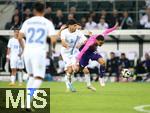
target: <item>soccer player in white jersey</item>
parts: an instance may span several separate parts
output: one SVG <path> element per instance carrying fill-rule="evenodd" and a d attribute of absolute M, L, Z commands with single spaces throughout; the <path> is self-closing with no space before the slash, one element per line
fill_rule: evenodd
<path fill-rule="evenodd" d="M 72 79 L 71 81 L 74 72 L 79 70 L 80 69 L 76 69 L 76 58 L 79 52 L 79 48 L 81 44 L 82 45 L 87 39 L 84 35 L 80 30 L 77 30 L 78 26 L 77 22 L 75 21 L 77 20 L 69 20 L 67 26 L 67 28 L 63 30 L 62 30 L 60 35 L 62 44 L 61 53 L 62 57 L 65 62 L 65 72 L 66 70 L 65 80 L 67 91 L 69 91 L 69 90 L 73 92 L 75 91 L 75 90 L 72 84 Z M 90 80 L 90 76 L 89 75 L 85 75 L 86 81 L 87 83 L 87 87 L 89 87 L 89 89 L 93 89 L 93 86 L 92 88 L 89 78 Z"/>
<path fill-rule="evenodd" d="M 8 63 L 10 60 L 11 74 L 10 80 L 12 82 L 8 85 L 13 86 L 15 85 L 17 71 L 18 73 L 18 77 L 19 85 L 22 85 L 22 79 L 23 75 L 22 77 L 23 73 L 22 71 L 24 67 L 24 64 L 22 56 L 21 58 L 22 50 L 22 49 L 19 43 L 18 38 L 19 30 L 18 28 L 14 28 L 14 37 L 13 37 L 10 39 L 9 40 L 7 47 L 7 54 L 6 59 L 7 57 L 7 61 Z M 23 41 L 24 43 L 24 40 Z"/>
<path fill-rule="evenodd" d="M 31 18 L 26 20 L 23 24 L 19 34 L 19 41 L 21 45 L 24 49 L 24 56 L 25 64 L 27 72 L 29 75 L 29 79 L 27 83 L 27 89 L 30 89 L 31 91 L 36 89 L 39 88 L 43 80 L 45 75 L 46 63 L 46 41 L 47 37 L 52 37 L 55 35 L 55 29 L 53 23 L 45 18 L 46 17 L 43 17 L 45 8 L 44 4 L 40 2 L 36 2 L 33 9 L 34 13 L 34 16 Z M 26 42 L 24 46 L 22 43 L 22 39 L 25 35 L 26 39 Z M 32 101 L 32 96 L 29 100 L 27 97 L 27 102 L 30 100 L 30 103 Z M 31 110 L 29 105 L 27 104 L 27 110 Z M 54 38 L 50 38 L 52 39 Z"/>

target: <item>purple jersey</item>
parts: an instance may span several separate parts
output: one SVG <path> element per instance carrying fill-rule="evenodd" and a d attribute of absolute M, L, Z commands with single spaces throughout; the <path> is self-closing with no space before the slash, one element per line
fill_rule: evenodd
<path fill-rule="evenodd" d="M 96 60 L 96 62 L 99 58 L 103 57 L 101 55 L 96 52 L 97 46 L 99 46 L 95 43 L 92 45 L 91 45 L 83 55 L 79 62 L 80 66 L 83 67 L 87 66 L 89 62 L 90 58 L 92 60 Z M 82 48 L 86 45 L 82 45 L 80 49 L 81 52 Z"/>

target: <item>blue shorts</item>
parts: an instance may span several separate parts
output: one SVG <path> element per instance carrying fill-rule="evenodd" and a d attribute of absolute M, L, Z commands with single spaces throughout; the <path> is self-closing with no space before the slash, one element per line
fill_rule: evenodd
<path fill-rule="evenodd" d="M 81 57 L 83 58 L 81 58 L 79 63 L 81 67 L 86 67 L 88 65 L 90 58 L 92 60 L 96 60 L 96 61 L 100 58 L 101 58 L 103 57 L 99 54 L 95 52 L 87 52 Z"/>

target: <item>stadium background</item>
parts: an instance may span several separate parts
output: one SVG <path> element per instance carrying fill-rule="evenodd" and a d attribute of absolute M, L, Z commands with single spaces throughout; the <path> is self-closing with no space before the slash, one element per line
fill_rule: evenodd
<path fill-rule="evenodd" d="M 117 35 L 111 35 L 107 37 L 106 42 L 103 47 L 98 50 L 107 61 L 107 76 L 111 76 L 115 77 L 117 81 L 120 74 L 121 68 L 130 68 L 134 74 L 141 76 L 149 76 L 148 74 L 150 69 L 149 65 L 144 65 L 146 59 L 149 63 L 150 55 L 149 57 L 150 51 L 150 41 L 149 34 L 150 23 L 148 19 L 146 24 L 141 22 L 145 15 L 150 18 L 150 0 L 129 0 L 131 1 L 125 0 L 87 0 L 89 1 L 83 0 L 43 0 L 46 6 L 45 15 L 46 18 L 53 22 L 56 29 L 59 29 L 61 25 L 66 23 L 68 19 L 74 18 L 80 23 L 85 34 L 89 33 L 90 30 L 93 34 L 107 28 L 107 25 L 99 28 L 100 19 L 104 19 L 110 28 L 117 22 L 119 22 L 120 28 L 117 33 Z M 0 18 L 1 16 L 0 27 L 1 31 L 0 32 L 0 69 L 3 73 L 6 59 L 6 48 L 8 40 L 11 34 L 11 28 L 16 27 L 20 27 L 24 20 L 28 19 L 28 18 L 32 17 L 32 5 L 37 0 L 23 0 L 9 0 L 5 1 L 1 0 L 0 3 Z M 61 59 L 60 54 L 60 49 L 61 45 L 60 43 L 60 39 L 58 39 L 56 45 L 53 47 L 49 46 L 48 48 L 49 54 L 50 64 L 47 68 L 47 74 L 54 76 L 58 76 L 56 75 L 62 76 L 64 65 Z M 120 57 L 123 52 L 129 61 L 129 63 L 125 64 L 121 61 Z M 96 62 L 91 62 L 91 72 L 95 72 L 96 68 L 94 67 L 97 65 Z M 110 53 L 115 55 L 114 58 L 110 59 Z M 91 18 L 94 21 L 89 22 Z M 132 35 L 132 29 L 135 34 Z M 88 22 L 92 24 L 88 26 Z M 123 35 L 119 35 L 122 31 Z M 146 58 L 145 60 L 145 54 L 147 53 Z M 77 76 L 83 76 L 79 74 L 78 74 Z M 140 31 L 136 30 L 140 28 Z"/>

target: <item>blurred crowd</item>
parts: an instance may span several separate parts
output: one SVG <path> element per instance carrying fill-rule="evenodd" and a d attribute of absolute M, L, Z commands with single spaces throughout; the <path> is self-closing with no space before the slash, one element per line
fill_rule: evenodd
<path fill-rule="evenodd" d="M 45 17 L 51 21 L 52 21 L 56 29 L 58 29 L 70 19 L 75 19 L 82 25 L 82 29 L 86 29 L 90 30 L 97 29 L 104 29 L 109 28 L 115 25 L 116 22 L 118 22 L 120 27 L 120 29 L 129 29 L 133 28 L 148 29 L 150 28 L 150 7 L 148 4 L 147 7 L 145 10 L 145 14 L 140 17 L 138 23 L 135 23 L 132 18 L 129 14 L 127 10 L 120 14 L 115 8 L 110 15 L 106 10 L 102 10 L 98 13 L 97 13 L 94 11 L 90 11 L 89 14 L 82 14 L 82 16 L 77 14 L 77 10 L 76 7 L 72 6 L 67 14 L 63 14 L 63 12 L 61 9 L 57 9 L 56 13 L 53 13 L 53 8 L 51 7 L 47 7 L 45 11 Z M 28 7 L 24 7 L 24 9 L 23 10 L 18 7 L 17 7 L 12 17 L 11 22 L 9 22 L 5 25 L 5 29 L 10 29 L 15 26 L 19 26 L 27 19 L 33 16 L 33 14 L 32 9 Z"/>
<path fill-rule="evenodd" d="M 125 11 L 121 14 L 115 9 L 113 10 L 112 14 L 106 12 L 108 11 L 104 10 L 101 10 L 98 14 L 94 11 L 90 11 L 89 14 L 84 14 L 81 16 L 77 15 L 77 11 L 76 7 L 70 7 L 69 13 L 67 15 L 62 13 L 64 12 L 60 9 L 58 9 L 55 14 L 51 12 L 53 12 L 53 8 L 51 7 L 47 7 L 45 11 L 45 15 L 44 15 L 48 20 L 52 21 L 56 29 L 60 29 L 61 26 L 71 19 L 75 19 L 79 22 L 82 27 L 82 29 L 92 30 L 101 29 L 106 29 L 114 26 L 117 21 L 119 24 L 120 29 L 129 29 L 134 28 L 145 29 L 149 29 L 150 27 L 150 6 L 149 4 L 145 10 L 145 14 L 140 18 L 138 23 L 134 23 L 133 19 L 132 18 L 129 14 L 127 10 Z M 121 55 L 120 56 L 116 56 L 115 52 L 111 52 L 110 54 L 110 58 L 106 59 L 107 63 L 106 67 L 107 76 L 114 76 L 116 77 L 116 81 L 120 81 L 119 80 L 121 74 L 121 70 L 124 68 L 128 69 L 132 69 L 135 75 L 144 74 L 146 74 L 146 79 L 150 77 L 150 57 L 149 53 L 146 53 L 145 56 L 144 60 L 138 59 L 137 61 L 133 60 L 130 60 L 127 58 L 125 53 L 121 53 Z M 19 28 L 22 24 L 24 21 L 33 16 L 32 8 L 26 7 L 22 10 L 18 7 L 17 6 L 14 13 L 10 22 L 9 22 L 5 25 L 5 29 L 9 30 L 15 27 Z M 48 75 L 60 75 L 64 73 L 64 63 L 60 55 L 54 52 L 52 56 L 53 57 L 48 57 L 52 55 L 47 55 L 47 66 L 46 71 L 48 79 L 51 79 L 49 78 L 50 76 Z M 98 71 L 99 70 L 95 68 L 97 64 L 93 62 L 89 65 L 92 74 Z"/>

